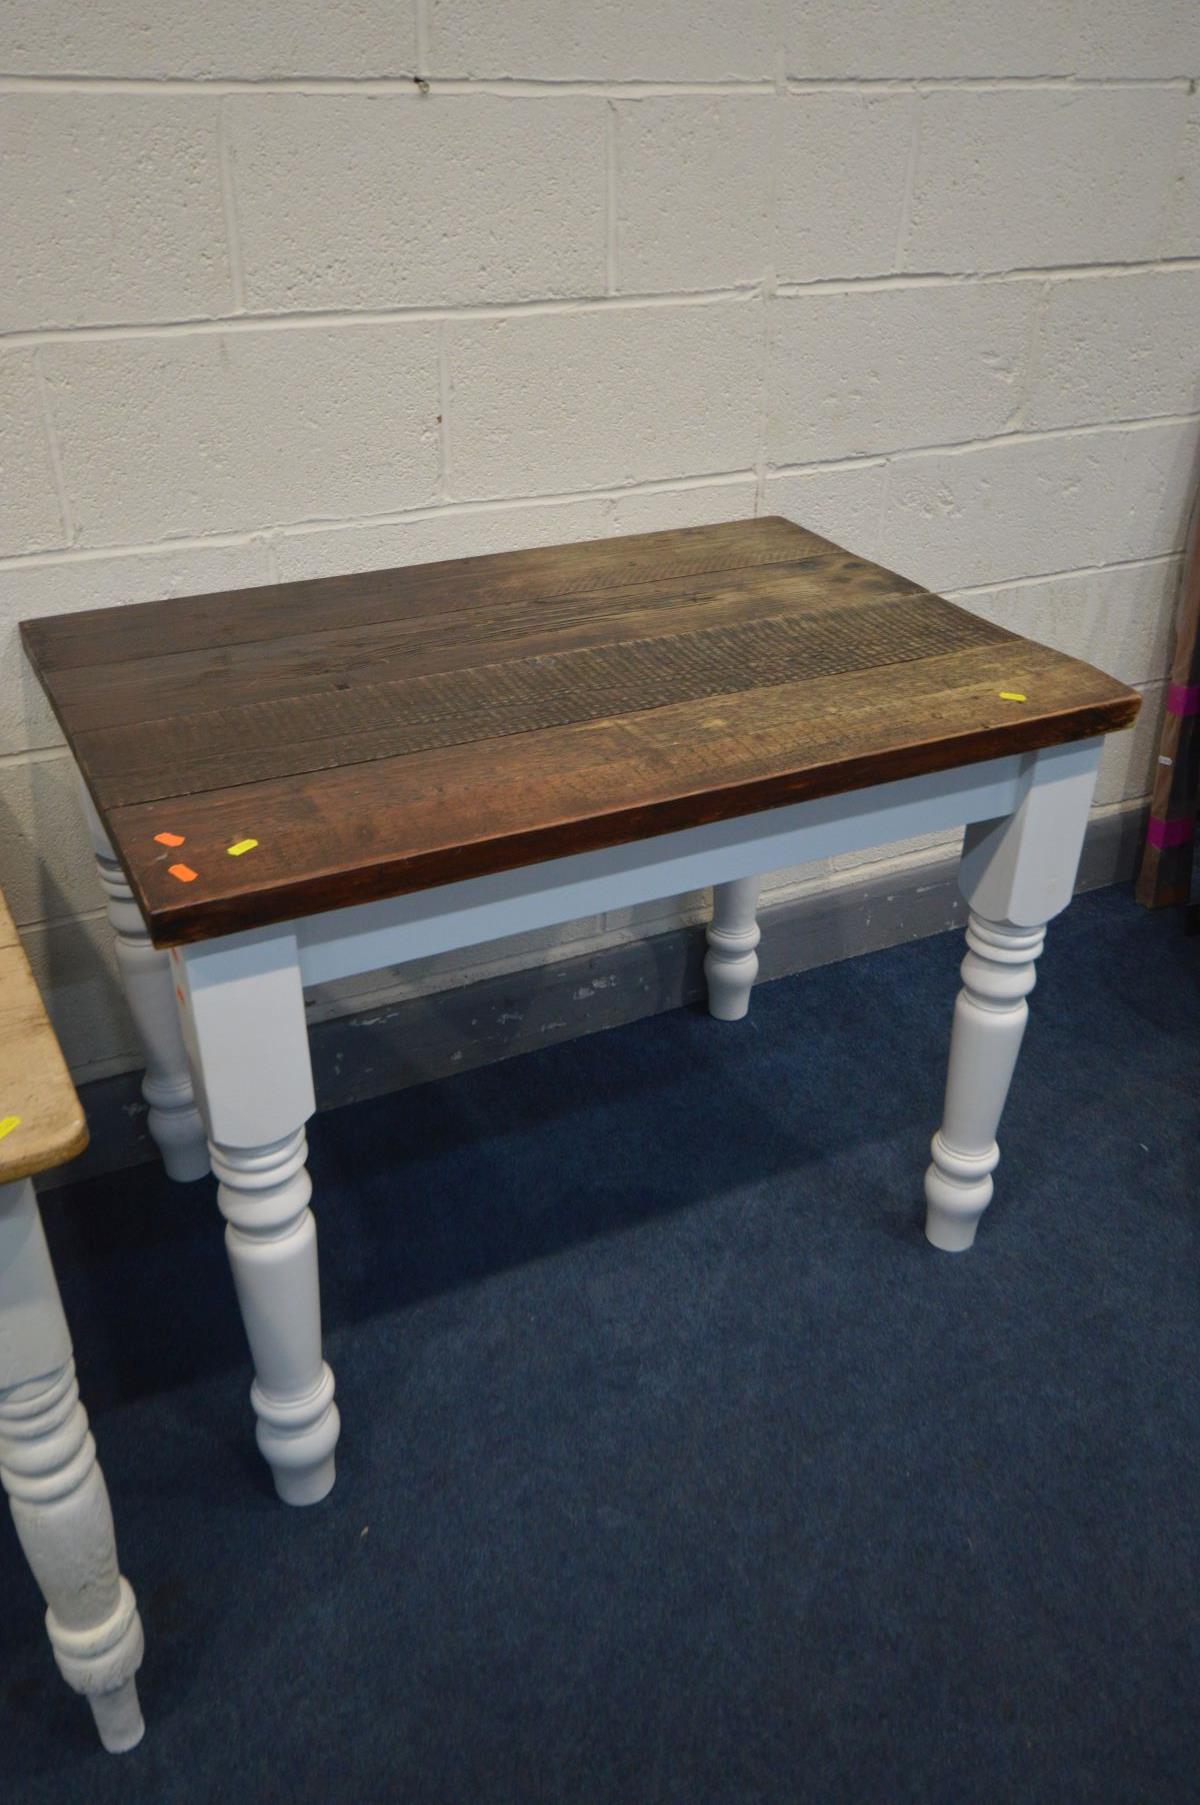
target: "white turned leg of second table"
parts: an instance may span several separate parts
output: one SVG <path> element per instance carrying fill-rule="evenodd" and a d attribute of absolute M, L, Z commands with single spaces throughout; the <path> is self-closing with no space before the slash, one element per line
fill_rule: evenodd
<path fill-rule="evenodd" d="M 1026 998 L 1035 985 L 1035 962 L 1044 944 L 1045 924 L 1067 906 L 1072 894 L 1096 777 L 1101 741 L 1087 741 L 1048 749 L 1032 757 L 1024 797 L 1012 816 L 967 827 L 959 885 L 968 902 L 967 953 L 960 968 L 963 984 L 955 1008 L 942 1124 L 932 1140 L 932 1160 L 925 1177 L 926 1237 L 939 1250 L 958 1253 L 972 1247 L 980 1217 L 994 1194 L 992 1174 L 1000 1158 L 996 1135 L 1028 1018 Z"/>
<path fill-rule="evenodd" d="M 761 936 L 756 917 L 760 880 L 757 876 L 714 884 L 712 917 L 706 931 L 708 947 L 704 963 L 708 989 L 709 1012 L 715 1019 L 731 1021 L 742 1019 L 748 1012 L 750 993 L 758 971 L 757 949 Z"/>
<path fill-rule="evenodd" d="M 282 933 L 266 937 L 244 936 L 173 951 L 181 1021 L 208 1136 L 232 1273 L 255 1368 L 251 1397 L 257 1420 L 257 1439 L 283 1501 L 293 1504 L 315 1503 L 333 1488 L 339 1423 L 332 1373 L 322 1357 L 316 1226 L 311 1210 L 304 1125 L 315 1108 L 297 945 L 294 936 Z"/>
<path fill-rule="evenodd" d="M 143 1634 L 133 1592 L 119 1570 L 110 1503 L 75 1377 L 71 1343 L 31 1181 L 26 1179 L 0 1187 L 0 1475 L 22 1547 L 47 1605 L 46 1627 L 59 1670 L 71 1688 L 87 1697 L 104 1747 L 116 1753 L 135 1747 L 144 1731 L 135 1678 L 143 1653 Z"/>

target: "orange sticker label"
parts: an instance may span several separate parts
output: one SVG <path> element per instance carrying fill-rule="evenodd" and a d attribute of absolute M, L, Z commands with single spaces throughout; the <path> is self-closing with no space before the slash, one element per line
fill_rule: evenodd
<path fill-rule="evenodd" d="M 167 868 L 169 873 L 179 881 L 187 883 L 196 880 L 198 874 L 191 868 L 183 863 L 177 863 Z"/>
<path fill-rule="evenodd" d="M 155 842 L 166 847 L 173 848 L 180 846 L 185 843 L 185 837 L 164 831 L 154 835 Z"/>

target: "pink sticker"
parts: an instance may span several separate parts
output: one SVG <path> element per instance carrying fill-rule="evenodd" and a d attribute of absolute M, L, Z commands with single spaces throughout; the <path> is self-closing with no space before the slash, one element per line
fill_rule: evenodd
<path fill-rule="evenodd" d="M 1200 685 L 1185 685 L 1170 682 L 1168 686 L 1165 705 L 1166 711 L 1179 717 L 1189 717 L 1200 713 Z"/>
<path fill-rule="evenodd" d="M 1182 818 L 1166 821 L 1151 817 L 1147 830 L 1148 843 L 1160 849 L 1177 847 L 1187 843 L 1194 835 L 1194 821 L 1189 818 Z"/>

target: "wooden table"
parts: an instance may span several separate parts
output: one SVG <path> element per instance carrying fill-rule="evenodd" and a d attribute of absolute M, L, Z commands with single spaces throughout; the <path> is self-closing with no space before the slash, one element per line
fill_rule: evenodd
<path fill-rule="evenodd" d="M 88 1697 L 103 1744 L 114 1752 L 134 1747 L 144 1733 L 134 1676 L 141 1662 L 144 1641 L 133 1592 L 119 1571 L 108 1496 L 76 1382 L 72 1346 L 30 1178 L 81 1152 L 89 1139 L 83 1113 L 4 899 L 0 894 L 0 1474 L 23 1549 L 47 1604 L 46 1625 L 58 1668 L 71 1686 Z"/>
<path fill-rule="evenodd" d="M 1133 721 L 1138 695 L 1085 665 L 992 625 L 782 519 L 766 519 L 63 616 L 24 624 L 24 641 L 79 764 L 131 1005 L 145 1042 L 150 1127 L 174 1176 L 196 1177 L 211 1161 L 255 1371 L 258 1440 L 284 1500 L 311 1503 L 333 1485 L 338 1416 L 321 1351 L 316 1246 L 303 1126 L 314 1109 L 303 986 L 713 883 L 707 973 L 713 1015 L 742 1016 L 757 967 L 756 884 L 766 870 L 966 823 L 961 882 L 971 908 L 943 1119 L 926 1179 L 927 1237 L 941 1249 L 966 1249 L 992 1192 L 996 1129 L 1017 1053 L 1046 922 L 1070 900 L 1103 734 Z"/>

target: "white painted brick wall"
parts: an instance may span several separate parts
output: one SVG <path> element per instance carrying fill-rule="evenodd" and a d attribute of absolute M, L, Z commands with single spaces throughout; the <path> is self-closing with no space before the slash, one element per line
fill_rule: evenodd
<path fill-rule="evenodd" d="M 1184 137 L 1177 163 L 1177 171 L 1168 203 L 1167 224 L 1163 246 L 1163 255 L 1169 257 L 1195 256 L 1195 245 L 1200 241 L 1200 94 L 1193 94 L 1189 101 Z"/>
<path fill-rule="evenodd" d="M 143 0 L 88 0 L 84 6 L 63 0 L 4 0 L 5 65 L 13 74 L 142 79 L 228 78 L 254 80 L 297 76 L 400 77 L 414 69 L 416 50 L 416 18 L 411 6 L 380 0 L 254 0 L 204 0 L 204 4 L 171 4 L 148 8 Z"/>
<path fill-rule="evenodd" d="M 23 93 L 0 94 L 0 145 L 3 149 L 4 180 L 0 187 L 0 240 L 5 248 L 5 275 L 0 287 L 0 330 L 18 330 L 38 321 L 43 327 L 224 315 L 233 299 L 223 210 L 217 108 L 204 100 L 66 93 L 60 96 Z"/>
<path fill-rule="evenodd" d="M 879 536 L 894 567 L 937 590 L 1145 558 L 1180 548 L 1196 477 L 1197 422 L 1150 424 L 1048 435 L 1017 435 L 985 445 L 899 457 L 893 461 Z"/>
<path fill-rule="evenodd" d="M 616 273 L 619 290 L 636 293 L 727 288 L 759 282 L 769 258 L 772 229 L 770 185 L 763 179 L 773 157 L 772 136 L 776 111 L 773 96 L 753 95 L 638 100 L 614 105 L 616 137 L 614 160 L 619 177 L 616 229 Z"/>
<path fill-rule="evenodd" d="M 98 607 L 109 607 L 175 596 L 254 586 L 273 580 L 266 537 L 248 537 L 235 545 L 210 542 L 180 548 L 152 547 L 132 552 L 40 557 L 0 562 L 0 762 L 24 752 L 62 745 L 62 737 L 42 691 L 20 651 L 18 625 L 21 620 Z M 7 882 L 8 870 L 0 863 L 0 882 Z"/>
<path fill-rule="evenodd" d="M 1180 576 L 1180 558 L 1169 555 L 1148 560 L 1038 579 L 1022 579 L 986 588 L 946 592 L 953 600 L 1001 626 L 1022 633 L 1093 664 L 1135 687 L 1158 681 L 1169 664 L 1172 647 L 1172 617 Z"/>
<path fill-rule="evenodd" d="M 804 282 L 885 274 L 896 268 L 898 238 L 907 221 L 906 192 L 917 96 L 907 92 L 898 94 L 837 88 L 785 95 L 776 105 L 779 138 L 775 210 L 775 271 L 778 282 Z"/>
<path fill-rule="evenodd" d="M 747 300 L 594 309 L 586 312 L 520 315 L 450 323 L 446 332 L 451 424 L 447 459 L 449 492 L 462 500 L 664 480 L 685 469 L 691 474 L 727 472 L 754 465 L 761 438 L 761 301 Z"/>
<path fill-rule="evenodd" d="M 1146 260 L 1159 256 L 1187 104 L 1183 89 L 1156 87 L 1010 89 L 937 89 L 921 96 L 916 115 L 916 151 L 910 216 L 903 242 L 902 267 L 915 271 L 971 271 Z"/>
<path fill-rule="evenodd" d="M 606 276 L 605 104 L 595 97 L 421 96 L 413 89 L 399 95 L 281 94 L 231 97 L 226 103 L 247 308 L 269 312 L 371 309 L 586 296 L 603 292 Z"/>
<path fill-rule="evenodd" d="M 1186 0 L 620 0 L 271 0 L 148 9 L 132 0 L 7 0 L 0 56 L 0 240 L 0 872 L 78 1073 L 119 1069 L 135 1059 L 58 729 L 17 650 L 16 621 L 28 615 L 778 511 L 1140 686 L 1147 701 L 1138 728 L 1109 745 L 1097 799 L 1105 809 L 1136 807 L 1148 786 L 1200 419 L 1200 7 Z M 435 988 L 696 917 L 706 899 L 694 896 L 333 988 L 313 998 L 316 1015 Z M 775 876 L 772 894 L 854 882 L 855 859 Z M 926 843 L 871 856 L 922 861 L 938 853 Z"/>
<path fill-rule="evenodd" d="M 90 546 L 251 528 L 303 519 L 314 512 L 344 517 L 428 504 L 437 490 L 439 397 L 436 324 L 407 321 L 390 325 L 343 325 L 288 331 L 207 332 L 166 338 L 62 339 L 40 352 L 76 544 Z"/>
<path fill-rule="evenodd" d="M 47 427 L 37 352 L 0 352 L 0 557 L 66 543 L 66 528 L 59 497 Z"/>
<path fill-rule="evenodd" d="M 775 464 L 807 463 L 995 436 L 1014 423 L 1038 292 L 1032 283 L 1014 282 L 812 292 L 774 301 L 767 389 L 769 398 L 768 455 Z"/>
<path fill-rule="evenodd" d="M 1084 425 L 1099 420 L 1136 419 L 1148 415 L 1180 415 L 1200 412 L 1200 268 L 1164 272 L 1132 273 L 1120 279 L 1084 279 L 1055 282 L 1047 287 L 1037 356 L 1033 363 L 1024 423 L 1031 428 Z"/>
<path fill-rule="evenodd" d="M 783 7 L 787 74 L 796 77 L 944 78 L 1081 76 L 1093 78 L 1168 78 L 1197 68 L 1200 30 L 1193 0 L 1150 0 L 1142 6 L 1127 0 L 1007 0 L 1001 5 L 986 0 L 813 0 Z"/>
<path fill-rule="evenodd" d="M 497 5 L 494 0 L 427 0 L 429 48 L 428 72 L 439 77 L 671 82 L 766 78 L 774 75 L 777 33 L 774 0 L 658 0 L 521 0 L 520 4 Z"/>

